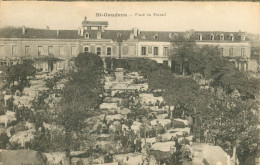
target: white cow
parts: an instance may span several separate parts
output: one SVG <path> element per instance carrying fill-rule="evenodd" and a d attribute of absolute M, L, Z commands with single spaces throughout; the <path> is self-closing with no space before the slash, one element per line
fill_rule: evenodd
<path fill-rule="evenodd" d="M 1 115 L 0 118 L 0 123 L 4 123 L 5 125 L 6 128 L 8 124 L 8 123 L 12 123 L 10 122 L 15 121 L 17 120 L 15 116 L 15 112 L 9 111 L 7 111 L 5 115 Z"/>
<path fill-rule="evenodd" d="M 175 142 L 174 141 L 171 141 L 167 142 L 156 142 L 156 143 L 152 145 L 151 149 L 156 150 L 162 151 L 165 152 L 169 152 L 171 147 L 174 146 L 175 146 Z"/>
<path fill-rule="evenodd" d="M 136 134 L 139 130 L 140 132 L 140 128 L 142 124 L 142 123 L 135 121 L 134 121 L 131 127 L 131 128 Z"/>
<path fill-rule="evenodd" d="M 129 154 L 125 154 L 115 155 L 114 157 L 114 161 L 117 162 L 121 162 L 118 164 L 129 165 L 141 165 L 143 161 L 143 158 L 141 154 L 135 153 L 127 153 Z"/>
<path fill-rule="evenodd" d="M 34 131 L 36 130 L 25 130 L 27 131 L 22 131 L 18 132 L 11 137 L 10 140 L 11 143 L 17 143 L 21 145 L 23 147 L 24 147 L 26 142 L 29 142 L 34 139 Z"/>
<path fill-rule="evenodd" d="M 164 127 L 171 124 L 171 120 L 169 119 L 155 119 L 151 121 L 151 125 L 154 126 L 158 124 L 156 123 L 159 123 Z"/>

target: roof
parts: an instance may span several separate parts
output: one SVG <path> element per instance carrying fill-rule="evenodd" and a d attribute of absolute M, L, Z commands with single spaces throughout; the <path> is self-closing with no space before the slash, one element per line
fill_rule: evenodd
<path fill-rule="evenodd" d="M 77 30 L 59 30 L 59 35 L 57 35 L 57 30 L 39 29 L 30 28 L 26 28 L 25 33 L 26 34 L 22 34 L 22 28 L 12 28 L 6 27 L 8 28 L 1 28 L 0 31 L 0 38 L 34 38 L 53 39 L 79 39 L 83 37 L 79 36 Z"/>
<path fill-rule="evenodd" d="M 185 38 L 190 38 L 198 41 L 198 36 L 201 35 L 203 41 L 210 41 L 210 37 L 213 33 L 214 37 L 214 42 L 219 41 L 221 42 L 220 37 L 223 33 L 224 37 L 224 42 L 231 41 L 231 35 L 235 36 L 234 37 L 234 41 L 241 41 L 241 36 L 244 35 L 247 37 L 245 32 L 225 32 L 217 31 L 211 32 L 207 31 L 193 31 L 181 32 L 159 31 L 141 31 L 139 35 L 133 38 L 142 41 L 151 41 L 166 42 L 177 41 L 181 40 Z M 43 29 L 25 28 L 25 34 L 22 34 L 22 28 L 12 27 L 6 27 L 4 28 L 0 28 L 0 38 L 30 38 L 53 39 L 83 39 L 86 37 L 78 35 L 78 30 L 62 30 L 58 30 Z M 102 39 L 110 39 L 115 41 L 126 40 L 130 39 L 130 35 L 133 34 L 133 30 L 107 30 L 103 32 L 100 30 L 85 30 L 84 34 L 89 33 L 89 39 L 97 39 L 97 34 L 100 33 Z M 94 21 L 84 21 L 87 22 L 96 22 Z M 248 40 L 248 38 L 245 39 Z"/>
<path fill-rule="evenodd" d="M 108 26 L 108 22 L 106 21 L 82 21 L 82 25 L 83 27 L 86 26 Z"/>

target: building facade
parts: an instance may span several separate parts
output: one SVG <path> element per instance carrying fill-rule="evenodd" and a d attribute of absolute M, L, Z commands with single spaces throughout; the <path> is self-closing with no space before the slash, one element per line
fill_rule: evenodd
<path fill-rule="evenodd" d="M 37 68 L 45 71 L 60 70 L 65 66 L 65 62 L 69 59 L 76 56 L 82 52 L 88 52 L 95 53 L 103 58 L 149 58 L 155 60 L 159 63 L 171 66 L 170 50 L 171 50 L 175 41 L 181 38 L 191 38 L 195 40 L 196 44 L 200 46 L 207 45 L 211 45 L 218 46 L 222 55 L 232 57 L 241 57 L 242 62 L 237 63 L 237 66 L 246 70 L 250 70 L 249 64 L 251 51 L 251 43 L 248 39 L 246 33 L 242 32 L 201 32 L 197 31 L 177 32 L 157 32 L 141 31 L 136 28 L 129 30 L 105 30 L 109 22 L 89 21 L 85 18 L 78 30 L 61 30 L 39 29 L 27 28 L 23 27 L 19 28 L 4 28 L 0 29 L 0 65 L 11 65 L 20 63 L 25 59 L 36 59 L 44 57 L 54 57 L 62 60 L 45 66 L 38 64 Z"/>

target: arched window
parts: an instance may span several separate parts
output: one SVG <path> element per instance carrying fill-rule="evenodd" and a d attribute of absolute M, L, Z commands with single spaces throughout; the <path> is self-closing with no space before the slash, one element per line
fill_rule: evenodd
<path fill-rule="evenodd" d="M 172 37 L 172 33 L 169 33 L 169 37 L 171 40 Z"/>
<path fill-rule="evenodd" d="M 224 34 L 221 34 L 220 36 L 220 40 L 222 40 L 223 42 L 224 38 Z"/>
<path fill-rule="evenodd" d="M 159 38 L 158 34 L 156 34 L 152 37 L 154 37 L 154 39 L 159 39 Z"/>
<path fill-rule="evenodd" d="M 89 33 L 85 33 L 84 37 L 85 35 L 85 39 L 89 39 Z"/>
<path fill-rule="evenodd" d="M 214 40 L 214 35 L 212 33 L 210 36 L 210 40 Z"/>
<path fill-rule="evenodd" d="M 241 41 L 245 41 L 245 35 L 241 35 Z"/>
<path fill-rule="evenodd" d="M 202 41 L 202 35 L 200 33 L 198 36 L 198 40 Z"/>
<path fill-rule="evenodd" d="M 230 36 L 230 40 L 233 41 L 234 41 L 234 35 L 232 33 Z"/>

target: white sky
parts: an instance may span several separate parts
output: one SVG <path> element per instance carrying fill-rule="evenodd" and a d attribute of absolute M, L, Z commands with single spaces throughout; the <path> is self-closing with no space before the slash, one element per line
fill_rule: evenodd
<path fill-rule="evenodd" d="M 192 29 L 200 31 L 238 31 L 240 30 L 252 33 L 260 33 L 260 3 L 252 2 L 57 2 L 13 1 L 5 2 L 0 2 L 1 7 L 0 12 L 0 26 L 22 26 L 38 28 L 46 28 L 47 25 L 52 29 L 77 29 L 80 25 L 84 17 L 87 16 L 88 20 L 97 21 L 108 21 L 109 25 L 108 29 L 131 29 L 135 26 L 141 30 L 162 31 L 184 31 Z M 118 13 L 132 15 L 133 16 L 121 17 L 96 17 L 96 13 Z M 166 16 L 159 17 L 151 16 L 135 16 L 135 13 L 166 13 Z"/>

